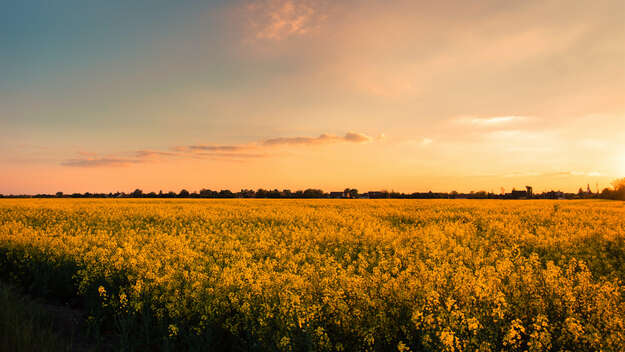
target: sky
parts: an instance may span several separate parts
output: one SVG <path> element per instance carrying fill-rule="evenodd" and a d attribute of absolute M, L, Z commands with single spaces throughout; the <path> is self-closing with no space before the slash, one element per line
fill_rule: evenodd
<path fill-rule="evenodd" d="M 531 184 L 537 190 L 577 191 L 578 187 L 605 188 L 614 178 L 625 177 L 625 1 L 382 1 L 235 0 L 231 1 L 30 1 L 9 2 L 0 13 L 0 194 L 16 194 L 131 191 L 137 188 L 148 191 L 261 188 L 342 190 L 449 191 L 505 191 Z"/>

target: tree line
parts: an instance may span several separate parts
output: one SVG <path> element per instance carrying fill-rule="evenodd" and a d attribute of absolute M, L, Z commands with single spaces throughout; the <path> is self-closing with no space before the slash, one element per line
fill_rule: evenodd
<path fill-rule="evenodd" d="M 53 194 L 19 195 L 0 195 L 0 197 L 15 198 L 21 197 L 44 198 L 225 198 L 256 198 L 289 199 L 340 198 L 354 199 L 361 198 L 424 199 L 518 199 L 522 198 L 541 199 L 602 199 L 625 200 L 625 178 L 615 180 L 611 183 L 612 187 L 603 189 L 603 191 L 594 193 L 588 188 L 585 192 L 581 187 L 578 193 L 566 193 L 558 191 L 552 191 L 535 194 L 521 195 L 515 192 L 498 194 L 491 192 L 481 191 L 465 193 L 451 192 L 427 192 L 403 193 L 392 191 L 373 191 L 361 193 L 355 188 L 347 188 L 340 192 L 325 192 L 320 189 L 309 188 L 304 190 L 293 191 L 286 189 L 282 190 L 274 189 L 243 189 L 237 192 L 229 190 L 218 190 L 203 189 L 191 192 L 185 189 L 176 192 L 172 191 L 166 192 L 143 192 L 140 188 L 128 193 L 123 192 L 107 193 L 77 193 L 67 194 L 60 192 Z"/>
<path fill-rule="evenodd" d="M 625 200 L 625 177 L 620 179 L 614 180 L 611 184 L 613 188 L 604 188 L 602 192 L 597 196 L 600 198 L 606 199 L 621 200 Z"/>

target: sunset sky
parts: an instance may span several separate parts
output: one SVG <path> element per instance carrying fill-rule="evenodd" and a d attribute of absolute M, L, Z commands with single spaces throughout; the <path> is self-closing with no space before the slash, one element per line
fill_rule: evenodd
<path fill-rule="evenodd" d="M 581 186 L 606 187 L 612 179 L 625 176 L 625 1 L 306 1 L 284 0 L 248 1 L 75 1 L 16 1 L 3 4 L 0 13 L 0 194 L 69 192 L 166 191 L 213 189 L 272 188 L 341 190 L 347 187 L 369 190 L 424 191 L 499 191 L 533 185 L 536 191 L 551 190 L 575 191 Z"/>

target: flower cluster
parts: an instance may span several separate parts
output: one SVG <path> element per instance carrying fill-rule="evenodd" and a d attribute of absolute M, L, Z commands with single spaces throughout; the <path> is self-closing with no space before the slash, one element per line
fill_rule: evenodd
<path fill-rule="evenodd" d="M 122 335 L 131 331 L 146 344 L 177 344 L 187 349 L 207 344 L 252 350 L 350 350 L 534 351 L 557 350 L 625 350 L 625 208 L 621 202 L 572 201 L 559 203 L 555 213 L 553 201 L 423 200 L 250 200 L 12 200 L 0 200 L 0 276 L 46 295 L 83 298 L 93 315 L 112 322 Z"/>

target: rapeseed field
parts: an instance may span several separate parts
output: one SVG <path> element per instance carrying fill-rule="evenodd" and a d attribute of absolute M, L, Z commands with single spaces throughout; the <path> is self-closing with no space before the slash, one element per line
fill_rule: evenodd
<path fill-rule="evenodd" d="M 625 351 L 625 203 L 602 201 L 394 200 L 182 200 L 0 199 L 0 278 L 50 300 L 72 302 L 88 312 L 88 323 L 94 336 L 113 330 L 124 349 L 287 351 Z"/>

